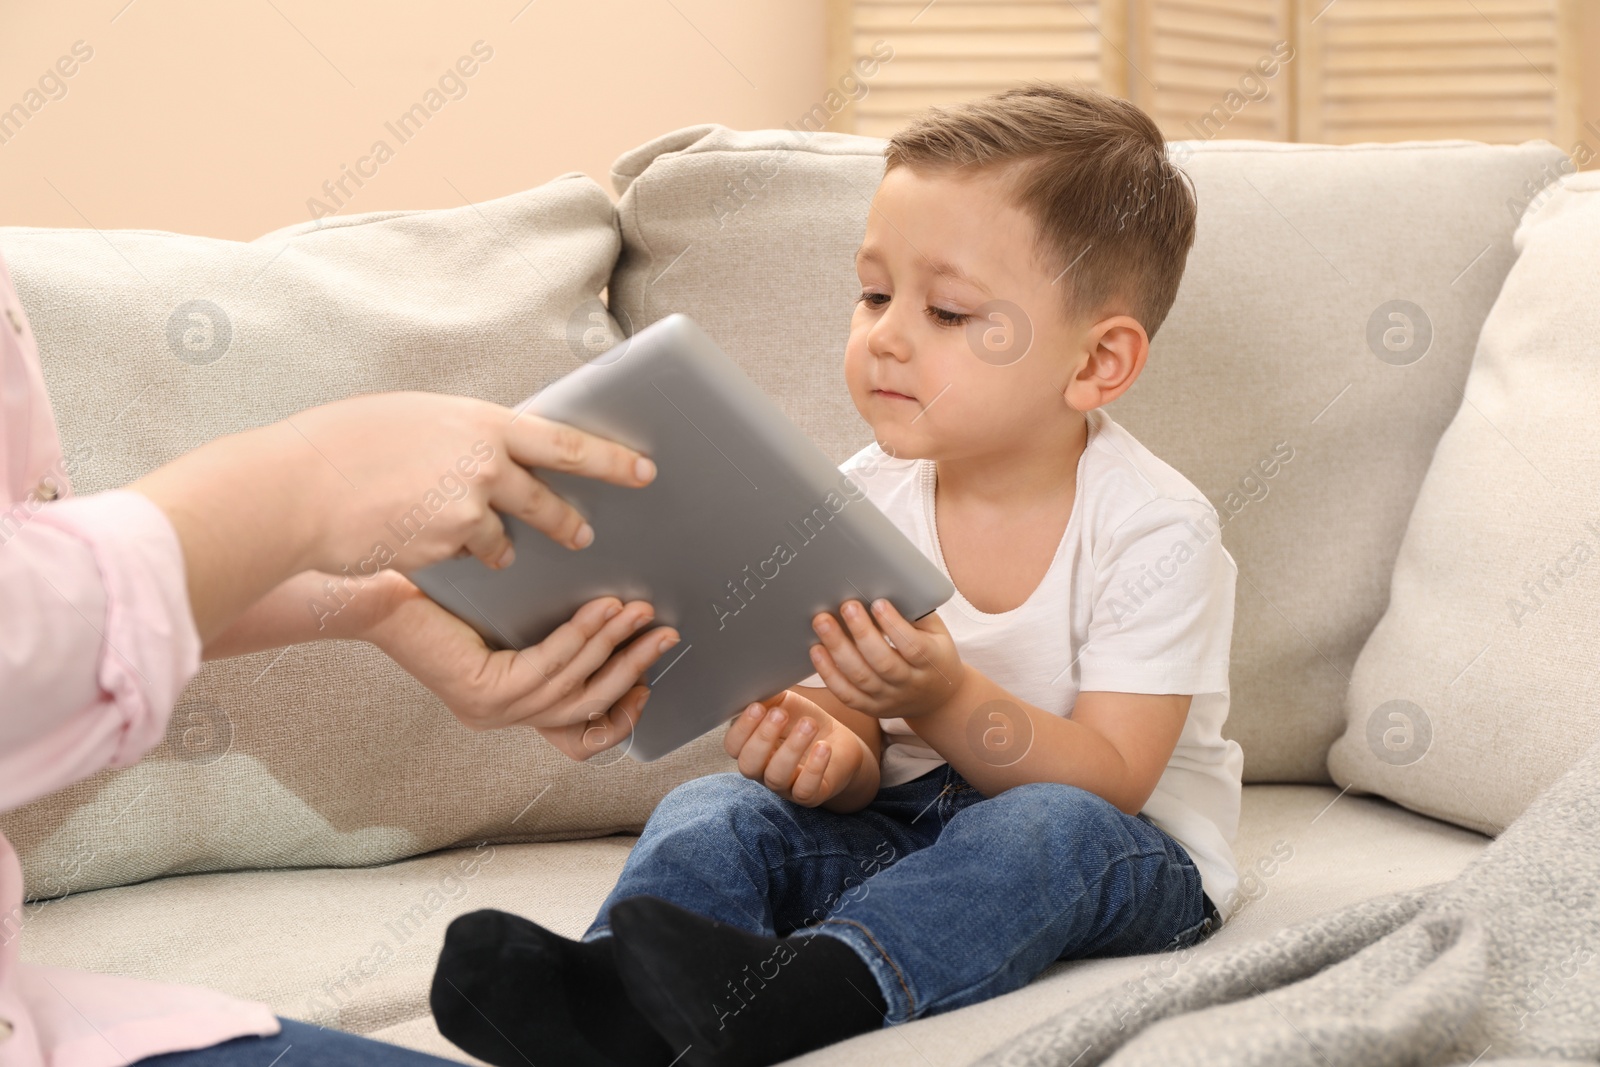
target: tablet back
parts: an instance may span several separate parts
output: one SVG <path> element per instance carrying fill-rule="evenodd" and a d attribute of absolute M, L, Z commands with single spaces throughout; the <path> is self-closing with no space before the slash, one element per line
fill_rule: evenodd
<path fill-rule="evenodd" d="M 920 618 L 953 596 L 953 585 L 787 417 L 690 318 L 673 313 L 541 390 L 523 408 L 635 448 L 656 461 L 658 476 L 645 488 L 625 488 L 541 468 L 537 475 L 586 516 L 596 538 L 585 550 L 566 549 L 513 517 L 503 517 L 517 555 L 511 567 L 495 572 L 472 557 L 445 561 L 410 576 L 425 593 L 475 628 L 492 647 L 520 649 L 539 642 L 590 599 L 606 595 L 652 602 L 658 623 L 675 627 L 683 638 L 646 673 L 651 696 L 626 747 L 630 757 L 650 762 L 729 720 L 744 706 L 798 682 L 813 672 L 807 649 L 817 641 L 809 620 L 851 598 L 887 598 L 909 619 Z"/>

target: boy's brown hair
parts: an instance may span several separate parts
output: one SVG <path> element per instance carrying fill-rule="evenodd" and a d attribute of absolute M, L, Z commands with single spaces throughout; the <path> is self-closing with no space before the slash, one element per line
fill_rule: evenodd
<path fill-rule="evenodd" d="M 1169 160 L 1163 135 L 1150 117 L 1135 104 L 1096 90 L 1033 80 L 1020 86 L 947 107 L 932 107 L 887 140 L 884 171 L 903 166 L 930 173 L 958 167 L 999 167 L 1006 172 L 1014 202 L 1033 218 L 1038 228 L 1035 252 L 1044 268 L 1063 288 L 1063 308 L 1069 322 L 1104 311 L 1117 297 L 1128 302 L 1129 312 L 1153 338 L 1173 303 L 1195 233 L 1196 203 L 1185 174 Z"/>

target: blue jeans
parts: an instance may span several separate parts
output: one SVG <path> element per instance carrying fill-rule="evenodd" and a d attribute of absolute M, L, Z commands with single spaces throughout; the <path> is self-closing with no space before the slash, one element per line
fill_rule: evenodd
<path fill-rule="evenodd" d="M 881 789 L 869 806 L 850 815 L 801 806 L 734 772 L 709 775 L 677 786 L 657 806 L 583 941 L 609 936 L 608 913 L 617 900 L 649 894 L 745 931 L 773 936 L 831 936 L 849 944 L 870 968 L 888 1005 L 885 1026 L 983 1001 L 1024 986 L 1055 960 L 1138 954 L 1191 946 L 1220 925 L 1195 865 L 1178 843 L 1142 816 L 1129 816 L 1099 796 L 1076 787 L 1044 782 L 1017 786 L 987 799 L 948 763 L 906 783 Z"/>
<path fill-rule="evenodd" d="M 160 1054 L 135 1061 L 134 1067 L 268 1067 L 276 1063 L 281 1067 L 462 1067 L 458 1061 L 442 1059 L 428 1054 L 336 1030 L 320 1028 L 297 1020 L 279 1018 L 282 1028 L 279 1034 L 268 1037 L 250 1036 L 235 1038 L 202 1049 Z M 279 1060 L 292 1047 L 294 1054 Z"/>

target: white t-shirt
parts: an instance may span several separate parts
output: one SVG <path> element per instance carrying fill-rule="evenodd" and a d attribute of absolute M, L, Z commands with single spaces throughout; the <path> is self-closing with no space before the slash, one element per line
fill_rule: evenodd
<path fill-rule="evenodd" d="M 1238 879 L 1232 848 L 1240 811 L 1242 749 L 1220 735 L 1229 708 L 1229 665 L 1237 567 L 1222 543 L 1216 510 L 1195 486 L 1098 408 L 1087 413 L 1088 439 L 1077 469 L 1077 495 L 1066 529 L 1044 579 L 1020 607 L 996 615 L 978 610 L 958 592 L 938 610 L 964 661 L 1022 700 L 1068 718 L 1081 691 L 1194 695 L 1179 741 L 1142 813 L 1181 844 L 1199 869 L 1205 891 L 1226 919 L 1233 907 Z M 839 466 L 915 545 L 949 575 L 935 531 L 935 464 L 929 460 L 889 458 L 874 442 Z M 883 719 L 882 786 L 905 783 L 946 762 L 910 730 L 903 718 Z M 799 685 L 824 687 L 815 673 Z"/>

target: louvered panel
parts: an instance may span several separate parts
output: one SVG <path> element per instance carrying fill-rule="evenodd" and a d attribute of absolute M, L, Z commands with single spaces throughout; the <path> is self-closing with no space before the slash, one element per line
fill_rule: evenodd
<path fill-rule="evenodd" d="M 1186 12 L 1208 17 L 1215 15 L 1232 16 L 1247 20 L 1260 20 L 1264 17 L 1259 0 L 1171 0 L 1163 7 L 1173 12 Z"/>
<path fill-rule="evenodd" d="M 1551 41 L 1554 17 L 1524 15 L 1490 20 L 1474 10 L 1467 0 L 1460 0 L 1460 13 L 1429 18 L 1383 18 L 1359 21 L 1337 4 L 1318 20 L 1325 40 L 1335 47 L 1380 46 L 1384 47 L 1431 46 L 1442 44 L 1494 44 L 1519 47 Z"/>
<path fill-rule="evenodd" d="M 1334 143 L 1431 138 L 1463 138 L 1497 143 L 1559 137 L 1558 0 L 1341 0 L 1324 8 L 1325 0 L 1306 0 L 1303 42 L 1316 77 L 1309 79 L 1300 101 L 1300 139 Z"/>
<path fill-rule="evenodd" d="M 857 123 L 870 119 L 878 123 L 884 120 L 900 121 L 931 106 L 946 105 L 976 96 L 981 96 L 1005 88 L 1010 82 L 991 82 L 975 81 L 966 85 L 948 82 L 923 86 L 909 86 L 890 88 L 879 87 L 856 104 Z M 1077 80 L 1087 81 L 1087 72 Z M 859 128 L 854 132 L 865 133 L 864 129 Z"/>
<path fill-rule="evenodd" d="M 869 91 L 830 127 L 873 136 L 887 136 L 924 108 L 982 96 L 1033 78 L 1100 87 L 1106 59 L 1106 39 L 1095 26 L 1102 5 L 1094 0 L 937 0 L 933 3 L 898 0 L 835 0 L 835 18 L 847 20 L 843 31 L 834 27 L 831 69 L 843 71 L 858 58 L 871 55 L 875 42 L 885 42 L 894 52 L 865 82 Z"/>
<path fill-rule="evenodd" d="M 1213 127 L 1208 137 L 1206 127 L 1199 119 L 1208 114 L 1208 109 L 1199 107 L 1176 107 L 1169 110 L 1157 110 L 1150 113 L 1159 126 L 1170 127 L 1173 131 L 1168 137 L 1175 139 L 1212 139 L 1219 131 Z M 1220 132 L 1222 136 L 1231 139 L 1245 138 L 1274 139 L 1275 120 L 1269 112 L 1254 112 L 1246 108 L 1232 118 Z"/>
<path fill-rule="evenodd" d="M 1185 77 L 1205 79 L 1207 85 L 1216 86 L 1219 73 L 1225 81 L 1234 81 L 1241 72 L 1252 69 L 1257 61 L 1270 52 L 1270 41 L 1265 49 L 1259 41 L 1212 42 L 1201 48 L 1194 47 L 1193 42 L 1175 41 L 1158 34 L 1154 42 L 1154 54 L 1157 66 L 1163 77 L 1158 81 L 1164 88 L 1169 82 L 1180 81 Z"/>
<path fill-rule="evenodd" d="M 1085 17 L 1094 15 L 1094 3 L 1075 6 L 1062 0 L 1040 0 L 1036 2 L 954 2 L 939 0 L 930 6 L 925 0 L 910 2 L 889 2 L 859 2 L 855 4 L 854 25 L 856 32 L 872 38 L 887 38 L 913 26 L 920 32 L 970 32 L 1076 30 L 1089 25 Z"/>
<path fill-rule="evenodd" d="M 1508 70 L 1529 70 L 1531 64 L 1539 69 L 1553 70 L 1556 62 L 1556 47 L 1553 41 L 1546 41 L 1522 44 L 1515 49 L 1506 48 L 1503 43 L 1459 46 L 1437 45 L 1420 49 L 1409 49 L 1404 62 L 1408 70 L 1422 73 L 1449 72 L 1473 73 Z M 1325 58 L 1324 67 L 1328 73 L 1338 75 L 1369 73 L 1394 69 L 1394 56 L 1382 49 L 1342 49 L 1331 53 Z"/>
<path fill-rule="evenodd" d="M 976 35 L 937 33 L 907 37 L 895 43 L 893 59 L 885 65 L 885 70 L 916 62 L 944 62 L 970 59 L 1015 61 L 1020 64 L 1065 59 L 1098 61 L 1100 39 L 1092 29 L 1066 29 L 1061 31 L 1022 33 L 990 33 L 977 40 Z M 870 35 L 858 35 L 857 48 L 862 55 L 870 52 L 874 40 Z"/>
<path fill-rule="evenodd" d="M 1399 70 L 1392 73 L 1372 73 L 1326 78 L 1323 87 L 1324 100 L 1368 100 L 1385 115 L 1406 113 L 1413 101 L 1420 99 L 1458 99 L 1469 98 L 1496 99 L 1507 96 L 1549 98 L 1552 86 L 1542 72 L 1524 66 L 1520 69 L 1453 76 L 1443 76 Z"/>
<path fill-rule="evenodd" d="M 897 54 L 893 61 L 884 65 L 870 82 L 871 90 L 946 85 L 968 94 L 972 86 L 993 85 L 998 86 L 1018 83 L 1029 77 L 1066 81 L 1094 77 L 1099 58 L 1084 59 L 1039 57 L 1026 62 L 1004 57 L 979 56 L 957 57 L 942 60 L 926 59 L 903 59 Z"/>
<path fill-rule="evenodd" d="M 1395 123 L 1459 123 L 1475 121 L 1513 125 L 1549 121 L 1551 105 L 1545 96 L 1528 99 L 1505 97 L 1492 99 L 1470 98 L 1435 99 L 1417 99 L 1412 101 L 1404 114 L 1389 117 L 1387 121 Z M 1382 125 L 1386 120 L 1384 116 L 1373 116 L 1369 105 L 1365 101 L 1357 100 L 1352 102 L 1334 101 L 1325 103 L 1325 114 L 1334 123 L 1348 125 L 1364 122 L 1370 125 Z"/>
<path fill-rule="evenodd" d="M 1180 119 L 1191 118 L 1205 113 L 1216 104 L 1215 95 L 1208 89 L 1178 90 L 1166 94 L 1158 106 L 1148 109 L 1152 117 L 1173 116 Z M 1243 107 L 1234 114 L 1232 121 L 1271 125 L 1274 120 L 1270 112 Z"/>
<path fill-rule="evenodd" d="M 1250 44 L 1212 50 L 1210 55 L 1157 56 L 1157 69 L 1160 74 L 1159 83 L 1163 91 L 1178 91 L 1184 89 L 1201 89 L 1213 93 L 1222 86 L 1235 84 L 1243 71 L 1252 70 L 1256 61 L 1266 54 L 1260 45 Z M 1282 82 L 1276 76 L 1271 80 Z"/>
<path fill-rule="evenodd" d="M 1130 9 L 1134 25 L 1129 96 L 1149 112 L 1167 137 L 1175 139 L 1248 138 L 1281 140 L 1290 138 L 1292 117 L 1291 71 L 1273 51 L 1276 46 L 1290 37 L 1288 0 L 1138 0 Z"/>
<path fill-rule="evenodd" d="M 1259 42 L 1271 33 L 1278 20 L 1274 15 L 1278 5 L 1262 0 L 1249 6 L 1254 9 L 1247 12 L 1240 7 L 1224 8 L 1218 5 L 1158 0 L 1145 6 L 1152 28 L 1155 32 L 1175 38 L 1199 42 L 1215 41 L 1228 42 Z"/>
<path fill-rule="evenodd" d="M 1337 5 L 1350 17 L 1367 23 L 1387 21 L 1405 22 L 1416 19 L 1461 18 L 1464 11 L 1481 13 L 1481 16 L 1497 22 L 1503 19 L 1531 15 L 1542 15 L 1549 7 L 1547 0 L 1471 0 L 1470 7 L 1461 0 L 1337 0 Z M 1330 9 L 1329 0 L 1313 0 L 1306 12 L 1308 19 Z"/>
<path fill-rule="evenodd" d="M 1465 123 L 1447 126 L 1428 122 L 1354 125 L 1343 128 L 1339 144 L 1353 144 L 1365 142 L 1393 142 L 1419 140 L 1461 139 L 1496 144 L 1520 143 L 1525 139 L 1520 124 L 1490 125 L 1482 123 Z"/>
<path fill-rule="evenodd" d="M 831 128 L 884 136 L 926 107 L 953 103 L 1034 78 L 1092 85 L 1134 100 L 1149 112 L 1168 138 L 1251 138 L 1348 143 L 1358 140 L 1463 138 L 1514 142 L 1542 136 L 1565 146 L 1578 136 L 1576 13 L 1580 0 L 932 0 L 824 0 L 829 6 L 829 67 L 834 81 L 882 41 L 895 51 L 866 82 L 869 93 L 843 110 Z"/>

